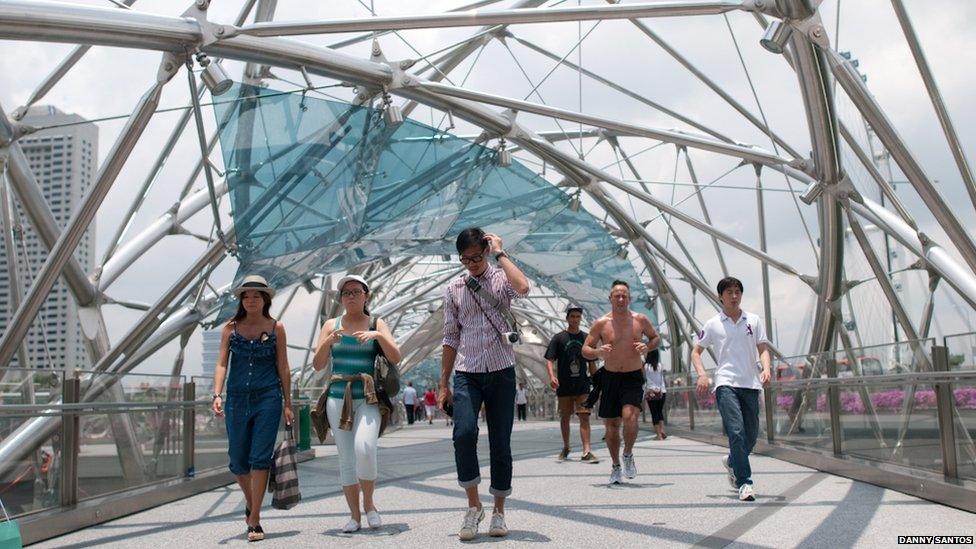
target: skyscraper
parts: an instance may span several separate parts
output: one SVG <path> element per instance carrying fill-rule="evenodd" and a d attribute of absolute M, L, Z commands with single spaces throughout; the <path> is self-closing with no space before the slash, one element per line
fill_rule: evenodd
<path fill-rule="evenodd" d="M 203 339 L 202 346 L 202 371 L 204 376 L 213 376 L 217 360 L 219 356 L 222 331 L 222 327 L 216 329 L 208 330 L 202 332 Z"/>
<path fill-rule="evenodd" d="M 97 167 L 98 128 L 78 115 L 65 113 L 52 106 L 36 106 L 31 108 L 21 122 L 36 128 L 60 126 L 38 131 L 19 140 L 30 167 L 58 224 L 63 228 L 93 183 Z M 79 320 L 77 306 L 66 285 L 59 280 L 53 288 L 36 319 L 27 337 L 28 355 L 32 368 L 85 368 L 91 366 Z M 47 256 L 48 250 L 40 241 L 29 220 L 18 207 L 15 214 L 23 227 L 23 238 L 15 241 L 16 250 L 6 250 L 0 240 L 0 332 L 5 331 L 10 314 L 10 293 L 12 289 L 7 270 L 7 262 L 15 258 L 21 284 L 28 288 Z M 95 226 L 93 221 L 73 254 L 87 273 L 93 271 Z"/>

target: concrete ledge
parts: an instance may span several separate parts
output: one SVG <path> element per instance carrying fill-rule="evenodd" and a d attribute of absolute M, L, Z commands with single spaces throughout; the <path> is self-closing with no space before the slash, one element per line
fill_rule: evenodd
<path fill-rule="evenodd" d="M 760 454 L 825 472 L 886 488 L 970 512 L 976 514 L 976 482 L 965 480 L 948 479 L 936 473 L 890 464 L 870 461 L 848 456 L 837 456 L 759 440 L 754 452 Z M 686 430 L 668 426 L 668 432 L 689 439 L 727 447 L 727 438 L 717 434 Z"/>
<path fill-rule="evenodd" d="M 65 508 L 59 507 L 40 511 L 17 517 L 24 545 L 32 544 L 132 514 L 217 488 L 236 483 L 235 478 L 225 467 L 196 473 L 195 477 L 162 481 L 85 500 L 72 507 Z M 297 459 L 300 463 L 315 458 L 314 449 L 298 453 Z"/>

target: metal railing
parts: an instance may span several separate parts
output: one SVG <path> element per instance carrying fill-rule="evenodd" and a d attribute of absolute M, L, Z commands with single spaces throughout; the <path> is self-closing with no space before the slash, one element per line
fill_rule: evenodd
<path fill-rule="evenodd" d="M 126 495 L 154 485 L 225 472 L 227 439 L 223 420 L 212 416 L 210 399 L 196 399 L 197 394 L 209 394 L 213 378 L 139 374 L 114 375 L 96 372 L 9 369 L 0 384 L 0 438 L 14 437 L 28 424 L 41 418 L 56 419 L 58 424 L 38 448 L 27 448 L 20 455 L 0 461 L 0 497 L 11 516 L 28 518 L 39 513 L 70 510 L 82 502 Z M 111 386 L 100 398 L 86 398 L 86 389 L 101 383 Z M 305 403 L 295 401 L 296 417 L 302 416 L 297 408 Z"/>
<path fill-rule="evenodd" d="M 799 458 L 798 462 L 850 476 L 852 462 L 908 475 L 925 475 L 968 491 L 968 499 L 976 500 L 976 445 L 976 370 L 969 368 L 950 368 L 950 348 L 933 344 L 924 357 L 916 357 L 914 364 L 928 369 L 921 371 L 904 371 L 911 368 L 888 368 L 888 373 L 847 377 L 838 376 L 838 354 L 868 356 L 867 348 L 803 358 L 808 363 L 822 361 L 816 369 L 821 375 L 772 382 L 765 392 L 766 397 L 760 404 L 764 409 L 760 416 L 760 446 L 773 451 L 786 449 L 835 459 L 833 466 L 822 459 Z M 724 433 L 713 393 L 699 398 L 691 378 L 681 377 L 668 387 L 667 420 L 670 427 L 693 437 L 721 443 Z M 882 476 L 868 475 L 870 482 L 885 484 Z M 958 497 L 946 503 L 958 506 Z M 845 467 L 839 467 L 836 460 L 843 460 Z M 921 496 L 939 500 L 930 493 Z"/>

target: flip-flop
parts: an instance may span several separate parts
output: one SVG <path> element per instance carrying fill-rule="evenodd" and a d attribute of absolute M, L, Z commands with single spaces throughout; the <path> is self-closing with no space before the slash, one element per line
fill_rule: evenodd
<path fill-rule="evenodd" d="M 262 526 L 258 525 L 253 527 L 249 526 L 247 532 L 247 538 L 249 542 L 261 541 L 265 539 L 265 535 Z"/>

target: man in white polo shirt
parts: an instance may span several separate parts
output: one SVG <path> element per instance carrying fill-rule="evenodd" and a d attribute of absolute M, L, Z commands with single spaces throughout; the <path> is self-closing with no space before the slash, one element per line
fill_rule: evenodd
<path fill-rule="evenodd" d="M 729 454 L 722 459 L 730 484 L 739 491 L 739 499 L 743 501 L 755 501 L 749 456 L 757 440 L 759 428 L 759 397 L 761 389 L 769 383 L 771 367 L 768 342 L 760 316 L 741 310 L 742 283 L 734 277 L 727 277 L 719 281 L 717 288 L 723 311 L 705 323 L 692 353 L 692 362 L 698 376 L 697 389 L 699 396 L 706 396 L 712 383 L 703 365 L 701 355 L 705 347 L 712 347 L 716 354 L 717 366 L 715 372 L 714 389 L 717 404 L 729 443 Z"/>

